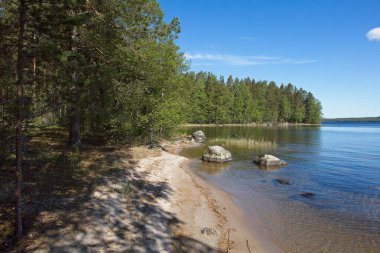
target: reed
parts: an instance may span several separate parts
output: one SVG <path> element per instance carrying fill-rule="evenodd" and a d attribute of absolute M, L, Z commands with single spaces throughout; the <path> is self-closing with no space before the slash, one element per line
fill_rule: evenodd
<path fill-rule="evenodd" d="M 255 149 L 266 150 L 272 150 L 276 149 L 277 145 L 274 141 L 268 141 L 263 139 L 259 140 L 246 138 L 216 138 L 209 141 L 212 143 L 224 146 L 227 146 L 241 148 Z"/>

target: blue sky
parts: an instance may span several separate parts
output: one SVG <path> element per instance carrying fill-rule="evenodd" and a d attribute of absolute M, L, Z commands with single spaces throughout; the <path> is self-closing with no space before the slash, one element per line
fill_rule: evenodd
<path fill-rule="evenodd" d="M 249 77 L 259 80 L 272 80 L 278 83 L 291 83 L 312 92 L 322 102 L 324 117 L 373 116 L 380 116 L 380 29 L 375 29 L 380 27 L 380 0 L 244 0 L 176 0 L 158 0 L 168 20 L 174 17 L 179 17 L 182 31 L 177 42 L 181 49 L 192 62 L 191 68 L 195 71 L 209 71 L 227 78 L 229 74 L 242 78 Z"/>

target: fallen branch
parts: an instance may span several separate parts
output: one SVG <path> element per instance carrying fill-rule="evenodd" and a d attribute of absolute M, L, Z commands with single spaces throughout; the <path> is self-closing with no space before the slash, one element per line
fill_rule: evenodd
<path fill-rule="evenodd" d="M 249 253 L 252 253 L 250 249 L 248 240 L 246 240 L 246 243 Z"/>

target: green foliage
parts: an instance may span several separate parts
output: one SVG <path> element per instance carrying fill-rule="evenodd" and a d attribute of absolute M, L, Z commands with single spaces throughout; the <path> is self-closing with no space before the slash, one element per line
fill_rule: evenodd
<path fill-rule="evenodd" d="M 318 124 L 321 120 L 321 103 L 317 100 L 315 98 L 312 93 L 309 92 L 305 100 L 305 121 L 309 123 L 316 124 Z"/>
<path fill-rule="evenodd" d="M 189 112 L 189 119 L 191 122 L 198 123 L 202 123 L 207 121 L 206 106 L 207 108 L 207 97 L 205 91 L 205 87 L 204 80 L 200 78 L 196 80 L 195 79 L 194 85 L 191 92 L 191 97 L 188 98 L 192 105 L 191 111 L 190 109 Z"/>
<path fill-rule="evenodd" d="M 150 136 L 166 135 L 185 118 L 182 113 L 185 106 L 181 94 L 183 87 L 182 72 L 186 67 L 183 56 L 174 42 L 180 30 L 179 21 L 175 18 L 169 22 L 165 22 L 158 3 L 153 0 L 119 1 L 96 1 L 68 0 L 59 2 L 48 0 L 38 4 L 28 3 L 25 43 L 24 49 L 29 58 L 24 61 L 26 75 L 24 96 L 31 106 L 24 106 L 26 117 L 30 122 L 42 125 L 59 123 L 71 130 L 72 123 L 79 125 L 81 135 L 123 140 L 146 139 Z M 2 101 L 8 101 L 11 106 L 15 92 L 15 73 L 8 69 L 15 69 L 16 58 L 14 45 L 18 34 L 16 27 L 19 1 L 1 2 L 0 37 L 0 77 Z M 2 118 L 5 123 L 13 124 L 15 110 L 10 106 L 5 107 L 2 104 Z"/>
<path fill-rule="evenodd" d="M 126 184 L 125 182 L 122 189 L 122 193 L 125 195 L 129 195 L 132 191 L 132 187 L 130 182 L 126 182 Z"/>
<path fill-rule="evenodd" d="M 281 98 L 279 110 L 279 116 L 281 121 L 287 122 L 291 120 L 291 112 L 292 114 L 291 108 L 291 104 L 288 98 L 284 94 Z"/>
<path fill-rule="evenodd" d="M 226 85 L 223 78 L 218 79 L 214 74 L 202 72 L 198 73 L 188 72 L 183 77 L 184 84 L 187 89 L 184 96 L 187 100 L 185 115 L 187 115 L 186 122 L 191 123 L 210 123 L 217 124 L 236 123 L 241 124 L 250 123 L 273 122 L 286 122 L 320 124 L 322 107 L 320 103 L 310 92 L 308 93 L 302 89 L 297 89 L 291 84 L 278 86 L 273 82 L 251 80 L 248 78 L 240 80 L 231 76 L 228 77 Z"/>

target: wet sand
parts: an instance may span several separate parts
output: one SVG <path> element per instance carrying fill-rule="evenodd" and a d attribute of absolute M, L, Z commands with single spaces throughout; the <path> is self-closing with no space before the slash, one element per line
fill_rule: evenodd
<path fill-rule="evenodd" d="M 169 147 L 170 155 L 164 152 L 160 155 L 166 160 L 174 160 L 181 161 L 180 166 L 181 170 L 176 170 L 170 173 L 178 174 L 174 176 L 175 180 L 174 185 L 188 185 L 184 188 L 177 188 L 178 190 L 174 195 L 174 203 L 181 203 L 181 209 L 174 208 L 175 213 L 185 221 L 184 230 L 190 231 L 198 239 L 202 240 L 203 235 L 198 232 L 205 223 L 198 224 L 197 219 L 204 219 L 216 228 L 218 232 L 218 236 L 213 239 L 212 244 L 218 246 L 219 250 L 227 253 L 227 246 L 229 246 L 228 252 L 284 252 L 268 238 L 264 229 L 260 229 L 260 225 L 259 218 L 253 214 L 249 217 L 250 221 L 247 221 L 247 216 L 241 212 L 234 202 L 233 197 L 207 182 L 192 171 L 190 167 L 190 160 L 178 155 L 181 150 L 192 145 L 188 144 L 177 144 Z M 181 196 L 191 197 L 191 201 L 181 202 Z M 198 205 L 207 199 L 208 205 Z M 183 210 L 192 210 L 189 212 L 180 212 Z M 168 171 L 172 170 L 168 167 Z"/>

